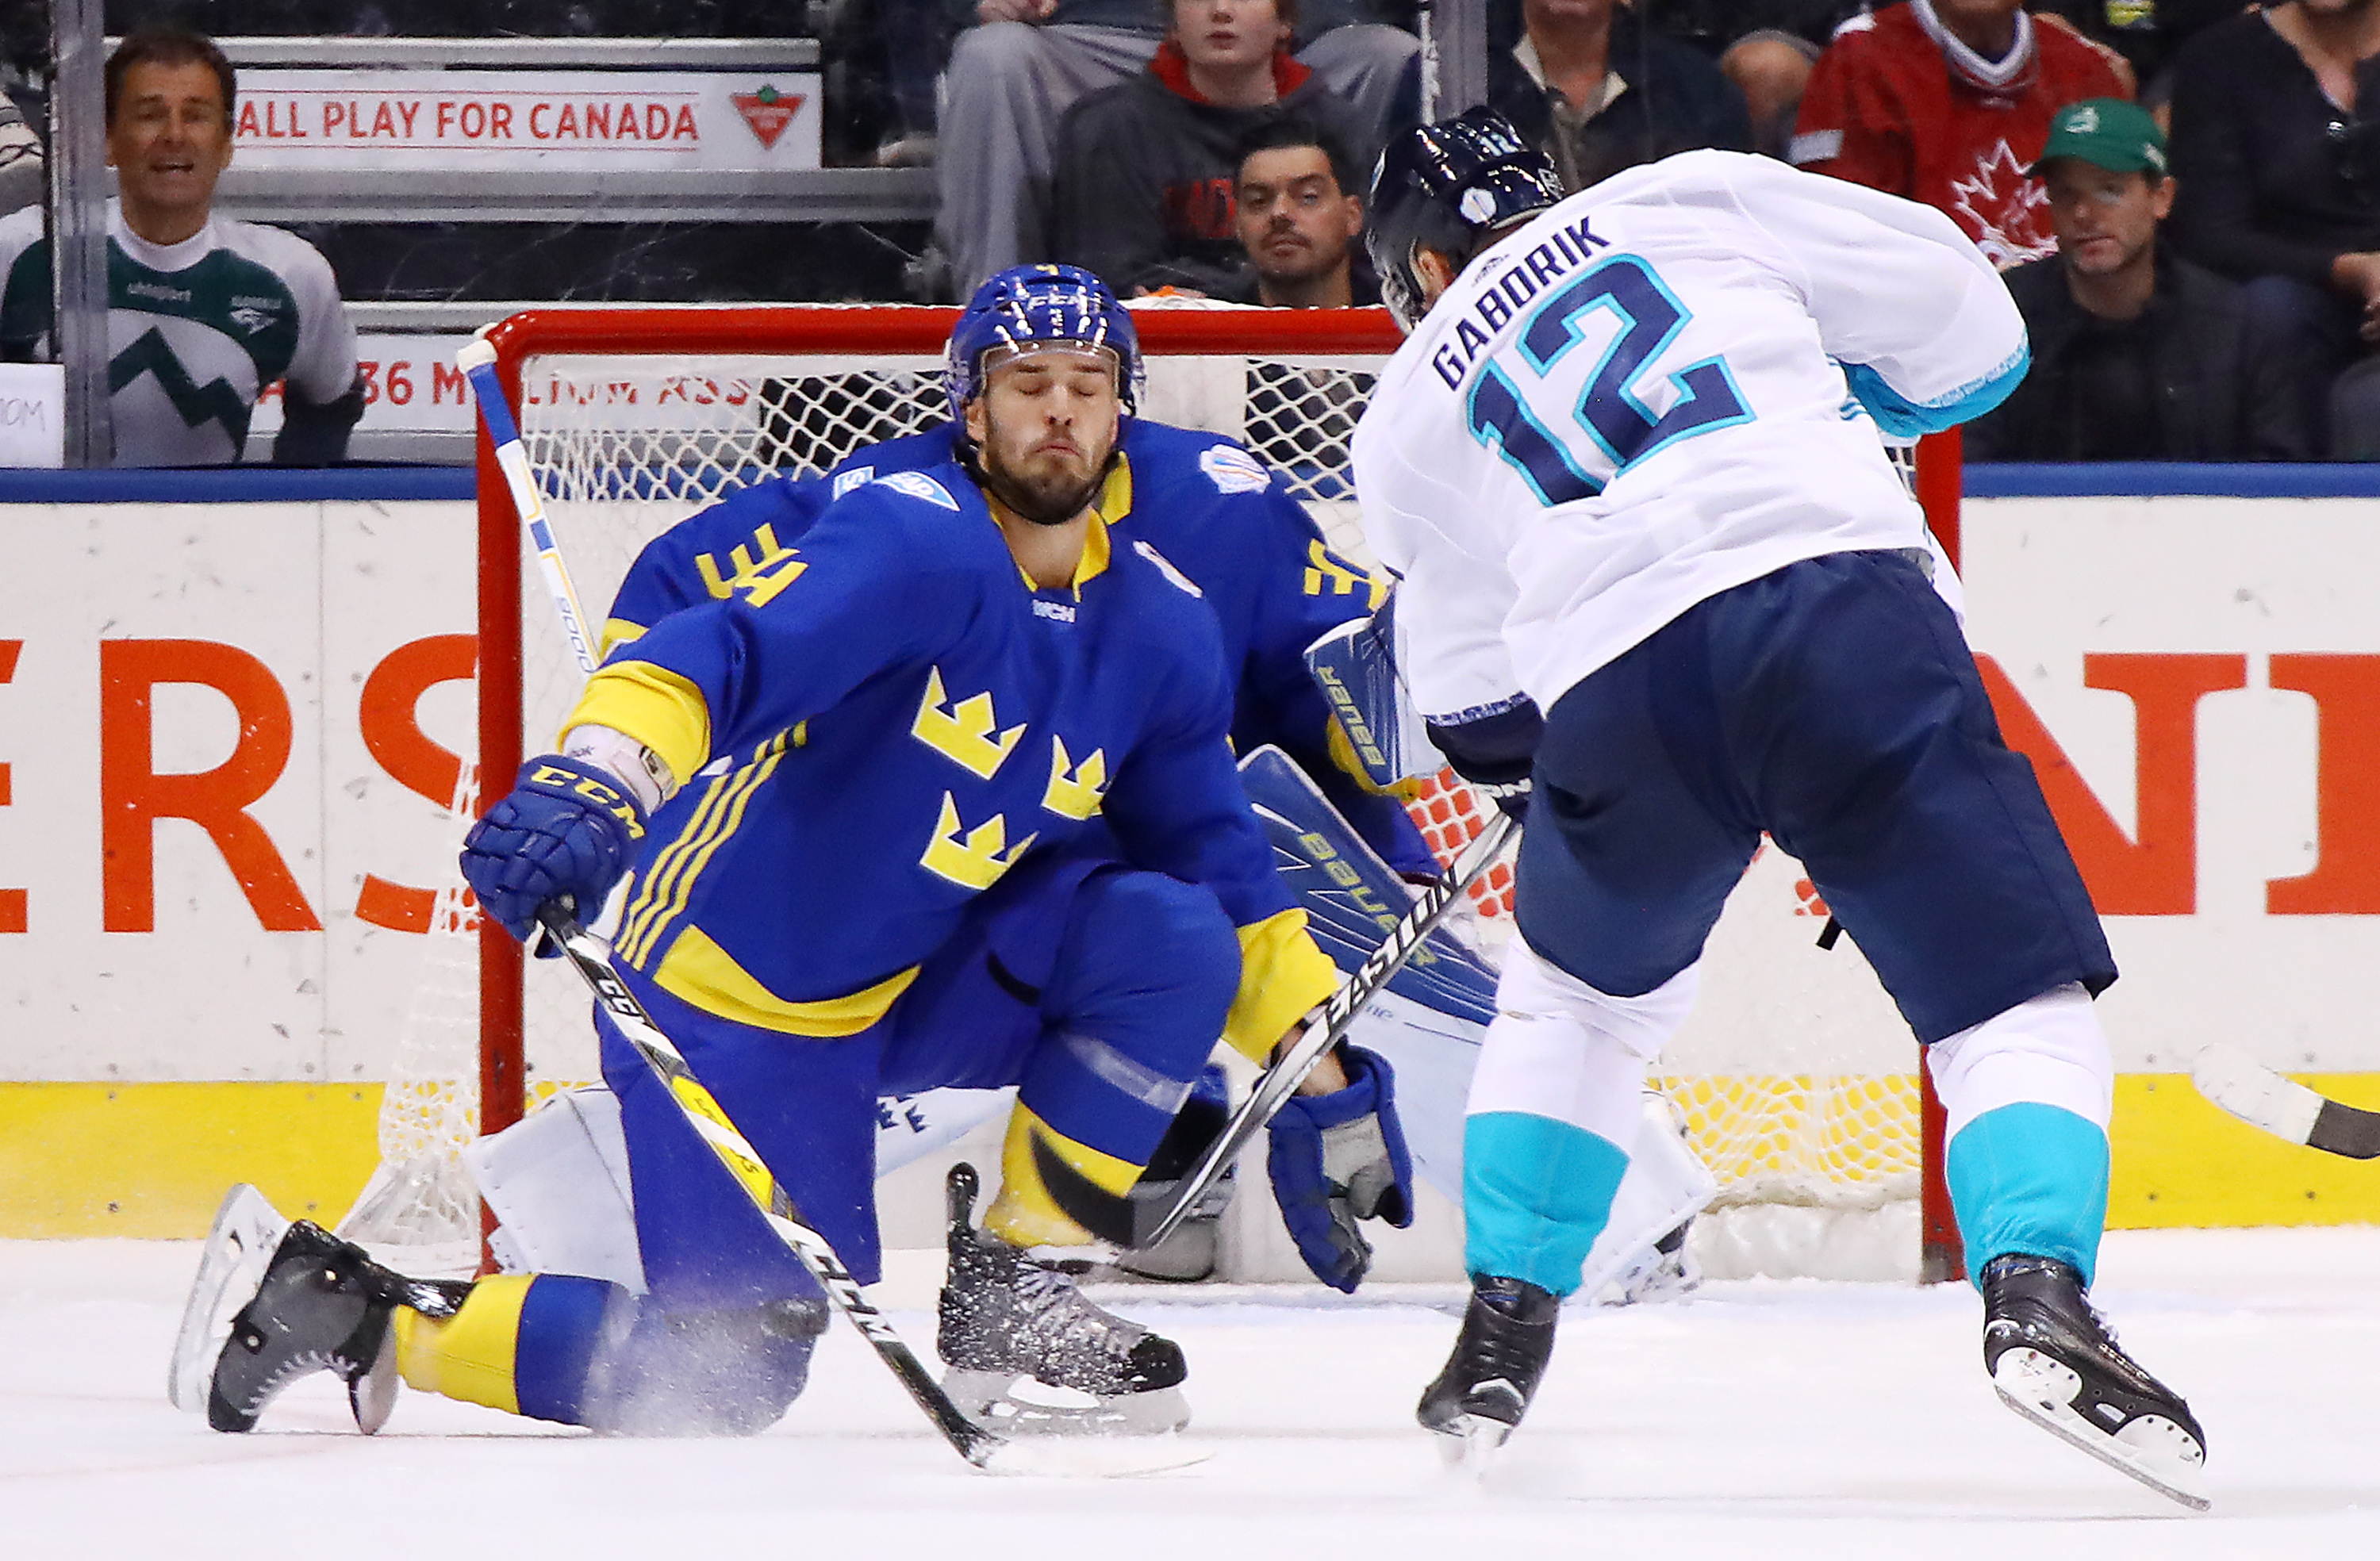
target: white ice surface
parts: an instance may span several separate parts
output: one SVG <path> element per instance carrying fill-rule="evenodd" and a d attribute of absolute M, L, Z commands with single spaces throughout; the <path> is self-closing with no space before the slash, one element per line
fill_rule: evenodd
<path fill-rule="evenodd" d="M 1451 1341 L 1456 1289 L 1414 1287 L 1354 1304 L 1323 1291 L 1109 1289 L 1101 1297 L 1180 1339 L 1192 1363 L 1193 1438 L 1213 1455 L 1197 1468 L 1135 1481 L 998 1480 L 966 1469 L 930 1432 L 857 1337 L 841 1325 L 821 1349 L 811 1388 L 773 1432 L 750 1441 L 610 1441 L 408 1392 L 379 1438 L 355 1435 L 336 1384 L 318 1375 L 277 1400 L 253 1435 L 221 1436 L 165 1404 L 164 1369 L 195 1243 L 0 1242 L 0 1558 L 564 1558 L 795 1557 L 1226 1561 L 1525 1561 L 1745 1557 L 2353 1557 L 2380 1554 L 2380 1229 L 2119 1233 L 2108 1240 L 2097 1297 L 2142 1361 L 2186 1392 L 2208 1430 L 2215 1511 L 2193 1517 L 2060 1444 L 1998 1406 L 1981 1370 L 1972 1291 L 1769 1280 L 1716 1284 L 1681 1304 L 1569 1314 L 1539 1402 L 1482 1487 L 1443 1470 L 1411 1410 Z M 913 1264 L 889 1286 L 905 1337 L 929 1351 L 929 1280 Z"/>

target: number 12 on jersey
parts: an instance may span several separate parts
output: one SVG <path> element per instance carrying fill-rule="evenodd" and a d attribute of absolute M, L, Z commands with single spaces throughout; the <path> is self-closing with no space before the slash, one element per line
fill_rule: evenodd
<path fill-rule="evenodd" d="M 1609 310 L 1621 327 L 1605 349 L 1570 419 L 1602 455 L 1602 461 L 1583 461 L 1567 433 L 1549 429 L 1530 411 L 1524 393 L 1491 359 L 1467 399 L 1470 431 L 1519 470 L 1545 504 L 1553 505 L 1596 496 L 1606 484 L 1587 468 L 1608 465 L 1613 476 L 1679 440 L 1753 419 L 1722 357 L 1708 357 L 1668 376 L 1680 394 L 1658 417 L 1632 390 L 1649 360 L 1667 348 L 1692 316 L 1647 266 L 1633 256 L 1614 256 L 1548 296 L 1529 318 L 1518 339 L 1519 353 L 1540 379 L 1585 339 L 1584 322 L 1596 310 Z"/>

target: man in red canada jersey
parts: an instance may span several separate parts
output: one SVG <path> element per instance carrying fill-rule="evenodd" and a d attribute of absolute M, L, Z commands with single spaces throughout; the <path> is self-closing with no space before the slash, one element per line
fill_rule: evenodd
<path fill-rule="evenodd" d="M 2040 155 L 2055 112 L 2087 97 L 2132 97 L 2129 70 L 2114 54 L 2082 38 L 2054 18 L 2034 18 L 2015 0 L 1911 0 L 1846 22 L 1819 60 L 1802 102 L 1789 158 L 1793 163 L 1934 206 L 1951 217 L 1999 269 L 2056 252 L 2043 185 L 2025 172 Z"/>

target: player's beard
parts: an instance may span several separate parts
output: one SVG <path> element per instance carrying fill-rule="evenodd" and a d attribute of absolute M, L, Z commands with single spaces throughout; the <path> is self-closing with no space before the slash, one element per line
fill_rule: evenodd
<path fill-rule="evenodd" d="M 1011 470 L 999 456 L 1000 430 L 996 425 L 987 429 L 987 438 L 974 454 L 975 475 L 991 496 L 1009 511 L 1032 524 L 1048 526 L 1063 525 L 1083 512 L 1100 490 L 1114 455 L 1113 446 L 1097 453 L 1086 477 L 1061 470 L 1028 473 Z"/>

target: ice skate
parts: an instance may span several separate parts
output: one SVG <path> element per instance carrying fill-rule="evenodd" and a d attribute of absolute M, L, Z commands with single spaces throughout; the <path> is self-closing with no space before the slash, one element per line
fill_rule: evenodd
<path fill-rule="evenodd" d="M 176 1408 L 195 1413 L 205 1410 L 211 1372 L 228 1335 L 233 1313 L 256 1293 L 275 1250 L 291 1225 L 254 1186 L 239 1183 L 226 1192 L 206 1239 L 168 1367 L 168 1398 Z"/>
<path fill-rule="evenodd" d="M 1520 1422 L 1541 1382 L 1549 1357 L 1559 1312 L 1559 1299 L 1533 1283 L 1497 1277 L 1475 1277 L 1473 1293 L 1455 1347 L 1445 1367 L 1425 1392 L 1416 1411 L 1420 1424 L 1442 1437 L 1441 1451 L 1451 1462 L 1463 1462 L 1478 1473 Z"/>
<path fill-rule="evenodd" d="M 2052 1259 L 2012 1254 L 1995 1259 L 1983 1269 L 1985 1308 L 1984 1361 L 2000 1398 L 2012 1409 L 2073 1445 L 2187 1507 L 2203 1511 L 2209 1506 L 2204 1481 L 2204 1436 L 2184 1400 L 2142 1369 L 2123 1352 L 2085 1297 L 2079 1275 L 2070 1265 Z"/>
<path fill-rule="evenodd" d="M 972 1167 L 958 1165 L 949 1173 L 949 1275 L 940 1298 L 939 1353 L 949 1367 L 942 1386 L 964 1413 L 1005 1434 L 1156 1434 L 1180 1430 L 1189 1419 L 1180 1386 L 1187 1371 L 1175 1344 L 1086 1301 L 1070 1277 L 972 1226 L 972 1212 L 978 1183 Z M 1011 1391 L 1026 1379 L 1091 1399 L 1087 1406 L 1018 1398 Z"/>
<path fill-rule="evenodd" d="M 264 1407 L 292 1381 L 315 1370 L 330 1370 L 346 1383 L 356 1424 L 367 1434 L 377 1431 L 388 1417 L 395 1387 L 392 1313 L 400 1303 L 434 1316 L 452 1316 L 468 1289 L 468 1282 L 411 1280 L 370 1261 L 363 1250 L 305 1220 L 290 1226 L 273 1251 L 251 1300 L 235 1315 L 214 1368 L 205 1410 L 213 1429 L 237 1433 L 251 1430 Z"/>

